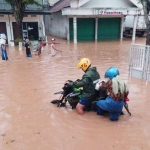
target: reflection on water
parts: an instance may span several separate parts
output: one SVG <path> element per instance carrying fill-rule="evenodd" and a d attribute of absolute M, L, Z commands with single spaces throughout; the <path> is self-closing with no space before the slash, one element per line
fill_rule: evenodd
<path fill-rule="evenodd" d="M 125 39 L 121 42 L 117 41 L 107 42 L 80 42 L 77 44 L 70 43 L 61 39 L 56 40 L 61 43 L 55 46 L 64 52 L 58 54 L 54 57 L 50 57 L 50 46 L 46 46 L 40 57 L 33 54 L 33 58 L 25 58 L 25 48 L 21 52 L 16 48 L 11 47 L 7 48 L 8 50 L 9 61 L 0 61 L 0 73 L 1 77 L 0 92 L 0 144 L 1 150 L 72 150 L 97 150 L 101 149 L 114 150 L 126 149 L 133 150 L 146 150 L 150 149 L 150 145 L 149 141 L 150 135 L 149 129 L 150 119 L 150 113 L 148 112 L 150 105 L 149 96 L 150 98 L 150 84 L 146 85 L 145 81 L 140 80 L 128 77 L 129 54 L 131 39 Z M 126 114 L 120 117 L 119 122 L 110 122 L 107 116 L 103 117 L 98 116 L 93 112 L 86 112 L 84 116 L 78 116 L 75 110 L 71 110 L 69 106 L 65 108 L 59 108 L 49 102 L 53 99 L 58 98 L 54 93 L 60 91 L 65 81 L 69 79 L 74 80 L 80 78 L 83 74 L 82 70 L 76 70 L 76 64 L 81 57 L 87 57 L 92 61 L 92 65 L 97 67 L 102 79 L 105 71 L 108 67 L 115 66 L 119 68 L 122 78 L 128 83 L 130 91 L 129 99 L 130 97 L 129 107 L 132 114 L 131 118 Z M 145 43 L 145 39 L 140 38 L 135 42 L 140 43 Z"/>

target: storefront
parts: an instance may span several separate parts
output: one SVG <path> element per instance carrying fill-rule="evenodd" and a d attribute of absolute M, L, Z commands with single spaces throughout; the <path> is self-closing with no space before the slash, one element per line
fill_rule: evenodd
<path fill-rule="evenodd" d="M 101 41 L 106 40 L 115 40 L 120 39 L 121 23 L 121 18 L 98 18 L 97 38 L 97 40 Z M 80 41 L 94 41 L 95 39 L 95 18 L 77 18 L 77 40 Z M 73 41 L 74 34 L 73 31 L 73 20 L 71 17 L 69 20 L 69 25 L 70 41 Z"/>
<path fill-rule="evenodd" d="M 94 12 L 94 15 L 91 14 L 87 15 L 73 15 L 69 16 L 68 14 L 69 20 L 69 29 L 68 34 L 69 32 L 68 40 L 73 41 L 76 43 L 78 41 L 92 41 L 99 40 L 97 41 L 112 40 L 118 40 L 123 39 L 123 30 L 124 16 L 127 15 L 127 10 L 122 9 L 96 9 L 92 12 Z"/>
<path fill-rule="evenodd" d="M 124 19 L 126 15 L 132 15 L 136 17 L 137 15 L 141 13 L 139 9 L 137 9 L 137 7 L 133 2 L 124 0 L 120 1 L 121 0 L 104 0 L 106 1 L 101 0 L 97 1 L 98 0 L 76 0 L 72 1 L 66 0 L 61 0 L 55 4 L 51 9 L 50 12 L 53 14 L 50 16 L 46 16 L 45 23 L 46 24 L 48 24 L 47 31 L 51 34 L 56 36 L 60 36 L 74 42 L 75 43 L 77 43 L 77 41 L 84 41 L 105 40 L 116 40 L 123 39 L 123 29 Z M 58 20 L 61 24 L 61 28 L 59 25 L 53 24 L 53 22 L 58 22 Z M 63 32 L 65 28 L 65 32 L 63 34 L 62 30 Z M 133 34 L 133 39 L 135 38 Z"/>
<path fill-rule="evenodd" d="M 26 15 L 26 17 L 24 17 L 22 27 L 22 31 L 23 39 L 27 38 L 27 37 L 31 40 L 39 40 L 39 37 L 41 37 L 45 36 L 45 28 L 43 20 L 43 15 Z M 17 39 L 19 36 L 19 29 L 18 25 L 15 20 L 14 16 L 10 15 L 3 15 L 3 16 L 0 21 L 0 33 L 5 33 L 7 37 L 8 44 L 14 44 L 10 41 Z"/>

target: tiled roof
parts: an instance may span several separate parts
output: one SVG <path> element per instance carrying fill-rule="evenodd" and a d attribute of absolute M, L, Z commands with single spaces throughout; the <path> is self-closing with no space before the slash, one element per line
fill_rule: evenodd
<path fill-rule="evenodd" d="M 72 0 L 61 0 L 56 3 L 54 5 L 50 10 L 51 13 L 54 12 L 60 11 L 61 9 L 70 5 L 70 1 Z"/>

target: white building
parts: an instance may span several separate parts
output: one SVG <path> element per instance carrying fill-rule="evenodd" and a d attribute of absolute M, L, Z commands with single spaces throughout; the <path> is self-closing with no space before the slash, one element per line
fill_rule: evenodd
<path fill-rule="evenodd" d="M 84 41 L 105 40 L 109 40 L 122 39 L 123 37 L 123 29 L 124 17 L 127 15 L 134 15 L 135 17 L 134 25 L 136 28 L 136 23 L 138 15 L 143 13 L 142 12 L 142 8 L 140 4 L 139 5 L 138 0 L 84 0 L 60 0 L 52 7 L 50 11 L 53 14 L 49 15 L 46 15 L 45 17 L 46 33 L 59 37 L 68 39 L 69 40 L 74 41 L 74 43 L 81 40 Z M 134 30 L 132 39 L 135 40 L 135 28 Z"/>

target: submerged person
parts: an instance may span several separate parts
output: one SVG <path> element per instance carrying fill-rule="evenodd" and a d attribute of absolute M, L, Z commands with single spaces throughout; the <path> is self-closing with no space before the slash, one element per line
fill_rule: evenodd
<path fill-rule="evenodd" d="M 110 116 L 110 120 L 113 121 L 118 121 L 118 119 L 120 115 L 121 114 L 125 99 L 128 97 L 129 91 L 127 86 L 123 80 L 121 78 L 119 74 L 119 70 L 115 67 L 110 67 L 105 73 L 106 82 L 100 83 L 99 84 L 99 85 L 101 89 L 105 89 L 109 92 L 106 94 L 108 94 L 107 98 L 104 100 L 99 100 L 97 103 L 97 115 L 103 115 L 105 111 L 109 112 Z"/>
<path fill-rule="evenodd" d="M 28 57 L 32 57 L 32 55 L 30 49 L 29 43 L 29 39 L 26 39 L 25 41 L 26 53 L 27 58 Z"/>
<path fill-rule="evenodd" d="M 78 80 L 74 82 L 69 82 L 69 85 L 74 87 L 76 88 L 83 87 L 82 96 L 79 101 L 76 107 L 76 109 L 78 113 L 78 114 L 83 115 L 84 113 L 84 108 L 90 106 L 92 101 L 95 97 L 96 92 L 95 87 L 96 83 L 99 81 L 100 77 L 99 73 L 97 71 L 96 67 L 91 67 L 91 63 L 89 59 L 87 58 L 83 58 L 78 62 L 77 66 L 78 70 L 80 67 L 85 73 L 82 77 L 82 79 L 80 80 Z"/>
<path fill-rule="evenodd" d="M 44 48 L 46 46 L 46 42 L 40 42 L 40 45 L 38 51 L 38 56 L 40 56 L 41 52 Z"/>

